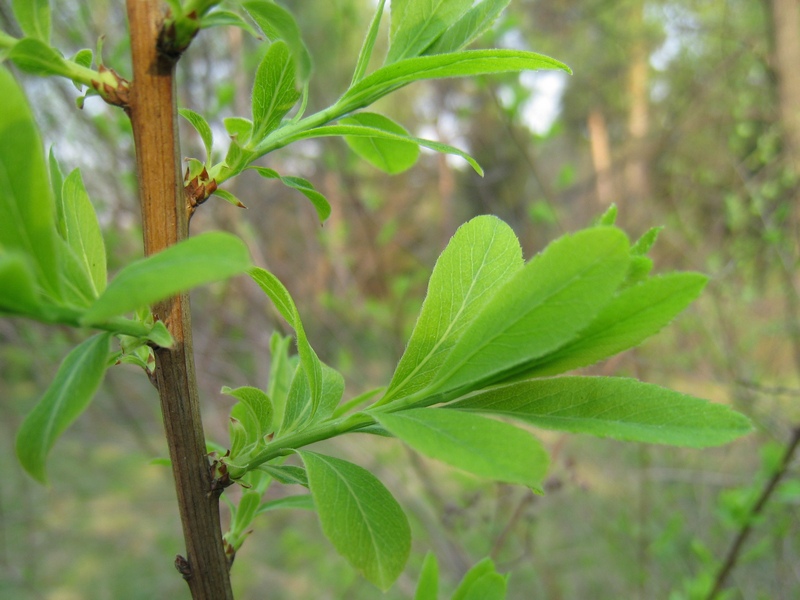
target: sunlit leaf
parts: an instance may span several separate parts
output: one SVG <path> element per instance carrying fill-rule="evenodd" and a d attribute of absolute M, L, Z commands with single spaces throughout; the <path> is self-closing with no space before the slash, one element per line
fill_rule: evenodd
<path fill-rule="evenodd" d="M 196 112 L 187 108 L 181 108 L 178 111 L 181 116 L 185 118 L 200 135 L 206 151 L 206 162 L 210 164 L 213 142 L 213 134 L 211 128 L 206 120 L 203 116 Z"/>
<path fill-rule="evenodd" d="M 20 70 L 39 76 L 61 75 L 69 78 L 70 70 L 63 56 L 57 51 L 46 43 L 37 38 L 24 38 L 15 44 L 8 55 Z"/>
<path fill-rule="evenodd" d="M 536 489 L 540 489 L 548 466 L 548 455 L 537 440 L 530 434 L 510 424 L 480 417 L 472 414 L 432 408 L 423 408 L 398 411 L 394 413 L 372 413 L 376 420 L 395 436 L 420 453 L 481 477 L 511 483 L 521 484 Z"/>
<path fill-rule="evenodd" d="M 274 42 L 279 40 L 286 43 L 297 66 L 297 75 L 299 83 L 306 83 L 310 77 L 312 69 L 312 63 L 310 54 L 302 38 L 300 30 L 292 14 L 281 6 L 271 1 L 256 0 L 244 2 L 243 6 L 268 38 Z"/>
<path fill-rule="evenodd" d="M 519 420 L 543 428 L 608 437 L 624 440 L 695 447 L 715 446 L 729 442 L 751 431 L 752 427 L 748 419 L 724 405 L 716 404 L 674 391 L 631 379 L 604 377 L 560 377 L 556 378 L 528 380 L 501 386 L 477 393 L 447 406 L 449 408 L 495 414 Z"/>
<path fill-rule="evenodd" d="M 421 54 L 471 7 L 473 0 L 393 0 L 390 6 L 391 14 L 390 45 L 385 64 L 395 63 L 400 60 L 417 56 Z"/>
<path fill-rule="evenodd" d="M 287 45 L 280 40 L 271 44 L 260 64 L 256 73 L 252 96 L 252 107 L 254 127 L 252 138 L 255 142 L 262 140 L 265 136 L 279 126 L 284 116 L 291 110 L 302 94 L 295 89 L 295 64 L 290 55 Z"/>
<path fill-rule="evenodd" d="M 225 10 L 216 10 L 205 14 L 200 20 L 200 27 L 204 29 L 222 26 L 233 26 L 238 27 L 246 31 L 255 38 L 259 37 L 258 32 L 254 29 L 252 25 L 239 15 L 231 11 Z"/>
<path fill-rule="evenodd" d="M 434 43 L 425 50 L 424 54 L 437 54 L 455 52 L 463 48 L 487 30 L 499 15 L 509 4 L 511 0 L 483 0 L 474 6 L 464 14 L 453 25 L 449 27 L 438 37 Z"/>
<path fill-rule="evenodd" d="M 371 137 L 362 137 L 344 136 L 345 141 L 356 154 L 379 169 L 390 174 L 396 174 L 404 171 L 413 166 L 419 155 L 419 148 L 416 143 Z M 405 136 L 409 135 L 407 130 L 387 117 L 372 112 L 359 112 L 349 117 L 340 119 L 339 123 L 343 125 L 359 125 L 378 129 Z"/>
<path fill-rule="evenodd" d="M 425 557 L 413 599 L 414 600 L 438 600 L 438 584 L 439 574 L 438 563 L 436 557 L 432 552 L 428 552 Z"/>
<path fill-rule="evenodd" d="M 343 556 L 371 582 L 385 592 L 403 571 L 410 551 L 410 529 L 407 518 L 395 499 L 379 480 L 363 468 L 343 460 L 307 451 L 298 451 L 307 468 L 309 484 L 323 531 L 339 553 Z"/>
<path fill-rule="evenodd" d="M 247 246 L 238 238 L 227 233 L 211 232 L 192 237 L 149 257 L 133 262 L 124 267 L 109 284 L 106 290 L 89 309 L 82 320 L 87 325 L 129 312 L 141 307 L 146 306 L 197 286 L 224 279 L 247 270 L 251 263 Z"/>
<path fill-rule="evenodd" d="M 522 252 L 515 234 L 507 224 L 494 216 L 479 216 L 459 228 L 437 261 L 429 282 L 426 298 L 406 349 L 397 367 L 382 403 L 411 394 L 429 385 L 461 334 L 493 297 L 499 286 L 523 266 Z"/>
<path fill-rule="evenodd" d="M 110 335 L 103 333 L 90 338 L 71 351 L 60 366 L 52 383 L 44 395 L 22 423 L 16 438 L 16 453 L 22 465 L 29 474 L 42 483 L 46 482 L 45 465 L 47 456 L 56 440 L 79 415 L 86 409 L 100 384 L 106 369 Z"/>
<path fill-rule="evenodd" d="M 20 27 L 26 36 L 36 38 L 49 44 L 51 31 L 51 13 L 49 0 L 13 0 L 12 6 L 14 14 Z"/>
<path fill-rule="evenodd" d="M 379 30 L 385 4 L 385 0 L 379 0 L 376 10 L 361 48 L 352 80 L 351 85 L 362 79 L 369 65 L 372 54 Z"/>

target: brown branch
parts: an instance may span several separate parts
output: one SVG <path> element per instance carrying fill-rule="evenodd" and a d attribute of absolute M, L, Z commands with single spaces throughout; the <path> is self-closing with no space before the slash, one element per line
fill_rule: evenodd
<path fill-rule="evenodd" d="M 724 587 L 727 579 L 737 564 L 740 553 L 746 540 L 751 532 L 754 521 L 761 513 L 787 471 L 790 463 L 800 444 L 800 425 L 792 429 L 792 435 L 788 443 L 779 467 L 766 484 L 745 522 L 730 547 L 725 560 L 716 575 L 713 588 L 707 596 L 705 600 L 714 600 Z"/>
<path fill-rule="evenodd" d="M 219 511 L 219 491 L 211 493 L 211 477 L 200 413 L 192 347 L 189 300 L 186 294 L 157 304 L 154 308 L 155 317 L 164 322 L 175 340 L 173 349 L 156 349 L 156 376 L 184 534 L 187 558 L 178 557 L 175 564 L 188 583 L 194 600 L 232 600 L 227 561 L 222 544 Z M 164 16 L 161 0 L 126 0 L 130 29 L 134 79 L 128 111 L 133 125 L 143 223 L 145 254 L 156 253 L 188 236 L 187 210 L 180 173 L 173 59 L 158 53 L 157 44 Z"/>

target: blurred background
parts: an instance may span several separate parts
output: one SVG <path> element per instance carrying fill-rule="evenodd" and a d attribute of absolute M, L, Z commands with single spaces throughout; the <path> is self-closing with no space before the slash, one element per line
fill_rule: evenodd
<path fill-rule="evenodd" d="M 258 163 L 311 181 L 332 202 L 333 216 L 321 227 L 312 206 L 298 193 L 248 172 L 226 187 L 248 205 L 245 211 L 213 197 L 194 216 L 191 230 L 229 230 L 245 238 L 256 262 L 279 276 L 296 299 L 310 340 L 323 360 L 345 373 L 348 398 L 388 381 L 414 323 L 434 261 L 459 224 L 478 214 L 495 213 L 514 227 L 528 258 L 560 234 L 588 225 L 613 202 L 619 207 L 619 223 L 634 239 L 652 226 L 666 226 L 653 252 L 657 271 L 699 270 L 712 278 L 702 298 L 657 338 L 586 372 L 632 376 L 731 405 L 752 417 L 759 431 L 727 447 L 700 451 L 622 443 L 583 436 L 540 433 L 554 460 L 544 497 L 516 487 L 487 483 L 411 454 L 395 441 L 356 435 L 325 448 L 376 472 L 410 515 L 415 542 L 407 571 L 385 596 L 354 573 L 325 540 L 312 512 L 275 511 L 261 517 L 232 567 L 237 597 L 259 599 L 410 599 L 425 551 L 437 553 L 446 592 L 476 560 L 489 554 L 511 578 L 509 599 L 700 598 L 800 420 L 800 300 L 796 270 L 800 188 L 800 6 L 794 0 L 515 0 L 478 45 L 526 49 L 546 53 L 571 65 L 575 75 L 553 72 L 412 84 L 374 107 L 419 135 L 468 150 L 486 170 L 481 179 L 460 159 L 425 153 L 409 172 L 388 177 L 355 157 L 341 140 L 308 141 L 266 157 Z M 152 462 L 166 453 L 155 390 L 136 367 L 112 368 L 92 406 L 56 445 L 49 461 L 51 486 L 38 486 L 15 464 L 14 432 L 81 333 L 4 318 L 0 330 L 0 596 L 22 600 L 189 598 L 188 590 L 171 563 L 183 547 L 169 469 Z M 75 109 L 76 90 L 66 82 L 21 76 L 45 137 L 66 171 L 80 167 L 104 228 L 112 272 L 142 252 L 129 121 L 122 114 L 91 98 L 82 111 Z M 193 294 L 195 351 L 207 436 L 226 445 L 230 398 L 219 394 L 221 386 L 267 385 L 270 334 L 290 331 L 255 285 L 242 277 Z M 180 103 L 205 115 L 215 129 L 217 161 L 228 145 L 221 118 L 250 115 L 250 86 L 265 45 L 237 28 L 203 30 L 179 65 Z M 800 599 L 800 472 L 797 459 L 756 525 L 726 599 Z M 346 88 L 375 3 L 370 0 L 284 1 L 298 19 L 315 62 L 308 112 L 330 105 Z M 124 3 L 53 1 L 55 43 L 68 55 L 104 39 L 104 63 L 130 76 Z M 203 157 L 200 138 L 188 126 L 181 131 L 184 156 Z M 16 36 L 9 0 L 0 0 L 0 27 Z"/>

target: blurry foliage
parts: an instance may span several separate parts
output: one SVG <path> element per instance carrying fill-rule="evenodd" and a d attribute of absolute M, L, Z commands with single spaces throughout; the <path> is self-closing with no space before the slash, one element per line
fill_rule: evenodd
<path fill-rule="evenodd" d="M 292 291 L 319 355 L 365 389 L 385 379 L 404 349 L 432 264 L 457 224 L 478 213 L 495 212 L 515 228 L 527 255 L 596 212 L 585 124 L 588 110 L 600 103 L 606 114 L 618 165 L 624 164 L 630 0 L 513 1 L 495 33 L 510 46 L 529 44 L 544 53 L 557 53 L 576 73 L 566 84 L 560 113 L 549 132 L 533 132 L 516 109 L 542 93 L 515 78 L 418 84 L 380 103 L 382 112 L 408 125 L 412 135 L 433 131 L 440 141 L 463 146 L 488 170 L 482 180 L 461 162 L 425 154 L 411 171 L 390 178 L 351 156 L 341 140 L 312 141 L 272 156 L 269 167 L 308 178 L 333 204 L 333 215 L 320 232 L 312 208 L 297 192 L 248 174 L 232 187 L 250 209 L 246 215 L 223 202 L 209 202 L 191 222 L 195 232 L 209 224 L 241 234 L 259 262 L 293 283 Z M 782 159 L 765 2 L 646 1 L 644 29 L 650 54 L 650 128 L 647 145 L 653 194 L 642 212 L 648 221 L 622 224 L 636 233 L 659 221 L 668 225 L 655 252 L 659 264 L 705 271 L 713 276 L 712 289 L 672 329 L 598 371 L 634 374 L 721 401 L 734 402 L 763 425 L 763 464 L 792 422 L 799 422 L 800 375 L 792 365 L 781 282 L 783 268 L 796 275 L 795 262 L 780 265 L 775 249 L 793 246 L 789 218 L 797 203 L 798 177 Z M 554 463 L 545 497 L 497 484 L 494 494 L 479 493 L 473 479 L 389 447 L 369 459 L 409 512 L 417 546 L 435 548 L 448 581 L 456 582 L 476 557 L 491 553 L 501 571 L 513 568 L 509 598 L 668 598 L 696 598 L 769 467 L 759 465 L 756 437 L 702 454 L 549 434 Z M 0 499 L 0 597 L 71 599 L 189 597 L 161 558 L 180 545 L 167 471 L 146 461 L 165 453 L 159 431 L 157 402 L 140 380 L 114 370 L 92 410 L 65 436 L 51 488 L 42 491 L 21 475 L 10 444 L 22 416 L 69 346 L 69 333 L 8 319 L 0 322 L 0 397 L 15 400 L 3 403 Z M 110 257 L 136 255 L 141 237 L 133 192 L 133 158 L 124 115 L 92 100 L 78 116 L 68 83 L 27 79 L 28 95 L 48 94 L 48 103 L 35 103 L 47 142 L 49 126 L 82 150 L 59 146 L 61 162 L 98 175 L 85 183 L 105 225 Z M 275 314 L 265 314 L 255 287 L 239 281 L 194 293 L 196 358 L 209 438 L 223 439 L 231 399 L 218 393 L 220 383 L 264 385 L 270 366 L 252 358 L 266 355 L 272 329 L 285 327 Z M 238 596 L 256 598 L 269 589 L 271 598 L 373 598 L 375 590 L 329 551 L 310 512 L 272 512 L 268 532 L 251 538 L 233 565 Z M 209 121 L 247 111 L 250 75 L 260 61 L 247 34 L 230 28 L 224 36 L 200 35 L 179 68 L 183 107 L 203 101 Z M 726 598 L 789 598 L 800 585 L 797 466 L 762 523 Z M 318 74 L 310 97 L 330 104 L 350 81 L 348 57 L 355 55 L 372 8 L 367 0 L 333 0 L 319 3 L 285 2 L 303 24 Z M 56 44 L 72 51 L 125 19 L 120 2 L 93 0 L 89 3 L 54 2 Z M 108 62 L 125 65 L 126 44 L 106 38 L 103 52 Z M 203 155 L 201 140 L 187 127 L 181 131 L 186 156 Z M 411 597 L 414 582 L 405 575 L 386 600 Z M 363 458 L 357 437 L 342 443 L 342 453 Z M 0 2 L 0 24 L 11 32 L 9 1 Z M 227 310 L 209 315 L 210 296 L 221 298 Z M 99 436 L 101 442 L 83 446 L 84 436 Z M 75 494 L 58 494 L 68 484 Z M 408 460 L 412 471 L 395 465 Z"/>

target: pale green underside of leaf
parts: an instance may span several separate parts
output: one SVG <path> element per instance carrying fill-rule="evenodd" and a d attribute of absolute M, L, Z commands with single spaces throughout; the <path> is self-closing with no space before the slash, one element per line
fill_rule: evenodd
<path fill-rule="evenodd" d="M 63 205 L 59 215 L 63 214 L 63 221 L 59 229 L 63 231 L 64 239 L 71 248 L 82 268 L 88 276 L 88 280 L 91 285 L 91 297 L 96 297 L 105 290 L 107 283 L 107 270 L 105 245 L 96 214 L 85 187 L 79 169 L 70 173 L 64 181 L 60 198 Z"/>
<path fill-rule="evenodd" d="M 479 216 L 459 228 L 437 261 L 429 282 L 428 291 L 415 327 L 385 396 L 386 400 L 409 395 L 429 385 L 438 372 L 443 362 L 465 329 L 493 297 L 499 286 L 523 266 L 522 252 L 515 234 L 507 224 L 494 216 Z"/>
<path fill-rule="evenodd" d="M 542 428 L 614 438 L 622 440 L 696 447 L 716 446 L 729 442 L 751 431 L 752 427 L 748 419 L 724 405 L 716 404 L 674 391 L 631 379 L 603 377 L 560 377 L 517 382 L 477 393 L 462 400 L 449 404 L 447 408 L 495 414 L 519 420 Z"/>
<path fill-rule="evenodd" d="M 288 176 L 282 176 L 274 170 L 266 167 L 251 166 L 249 168 L 256 171 L 263 177 L 270 179 L 277 179 L 285 185 L 300 192 L 310 200 L 316 211 L 320 222 L 324 222 L 330 215 L 331 211 L 331 207 L 325 196 L 316 190 L 310 182 L 300 177 Z"/>
<path fill-rule="evenodd" d="M 44 395 L 23 422 L 18 432 L 16 442 L 16 451 L 21 464 L 29 474 L 42 483 L 46 482 L 45 465 L 47 456 L 55 441 L 74 420 L 86 409 L 102 380 L 107 366 L 110 335 L 103 333 L 88 339 L 71 351 L 60 366 L 52 383 Z"/>
<path fill-rule="evenodd" d="M 37 283 L 54 299 L 60 299 L 59 278 L 59 261 L 55 251 L 55 210 L 40 138 L 31 112 L 22 91 L 9 72 L 0 65 L 0 96 L 3 100 L 3 107 L 0 113 L 0 168 L 0 243 L 7 251 L 16 251 L 30 257 Z"/>
<path fill-rule="evenodd" d="M 473 321 L 460 337 L 442 366 L 430 391 L 444 391 L 485 383 L 524 368 L 526 364 L 551 352 L 567 343 L 589 324 L 610 299 L 625 276 L 629 260 L 627 238 L 621 230 L 608 227 L 597 227 L 559 238 L 500 286 L 492 300 Z"/>
<path fill-rule="evenodd" d="M 345 136 L 344 138 L 349 147 L 359 156 L 377 168 L 389 174 L 398 174 L 410 168 L 416 161 L 419 155 L 419 148 L 416 143 L 383 139 L 371 137 L 361 137 Z M 383 115 L 367 112 L 359 112 L 349 117 L 340 119 L 339 123 L 343 125 L 359 125 L 383 130 L 388 132 L 405 136 L 410 135 L 403 127 Z"/>
<path fill-rule="evenodd" d="M 274 510 L 285 509 L 290 509 L 313 510 L 315 508 L 312 496 L 307 493 L 302 495 L 297 495 L 287 496 L 274 500 L 263 503 L 256 512 L 256 516 L 260 514 Z"/>
<path fill-rule="evenodd" d="M 83 317 L 82 322 L 88 325 L 144 307 L 197 286 L 221 280 L 246 271 L 251 264 L 247 246 L 238 238 L 227 233 L 209 232 L 187 239 L 156 254 L 128 265 L 121 270 Z"/>
<path fill-rule="evenodd" d="M 448 145 L 433 141 L 390 132 L 380 129 L 358 125 L 333 125 L 331 126 L 323 126 L 304 131 L 291 136 L 285 141 L 284 146 L 303 139 L 338 136 L 353 136 L 382 139 L 398 142 L 411 143 L 431 149 L 441 153 L 451 154 L 459 156 L 467 161 L 479 175 L 483 176 L 483 171 L 477 161 L 463 151 Z M 270 141 L 266 139 L 265 143 Z"/>
<path fill-rule="evenodd" d="M 343 460 L 306 451 L 297 451 L 306 465 L 310 487 L 323 531 L 339 553 L 343 556 L 371 582 L 384 591 L 388 589 L 403 571 L 410 551 L 410 528 L 406 517 L 396 500 L 377 478 L 363 468 Z"/>
<path fill-rule="evenodd" d="M 376 413 L 372 416 L 391 433 L 422 454 L 484 478 L 523 485 L 540 490 L 548 465 L 548 455 L 537 440 L 530 434 L 510 424 L 459 411 L 449 411 L 432 408 L 401 410 L 395 413 Z"/>
<path fill-rule="evenodd" d="M 468 77 L 498 73 L 545 69 L 557 69 L 572 73 L 565 64 L 546 56 L 528 51 L 494 49 L 492 50 L 470 50 L 452 53 L 409 58 L 383 67 L 365 77 L 347 91 L 338 102 L 337 106 L 346 107 L 349 111 L 370 105 L 378 99 L 399 88 L 412 82 L 420 80 L 455 77 Z"/>
<path fill-rule="evenodd" d="M 657 333 L 690 304 L 701 292 L 707 281 L 707 277 L 697 273 L 675 273 L 651 278 L 619 292 L 588 327 L 573 341 L 549 355 L 523 375 L 527 377 L 540 377 L 558 374 L 594 363 L 640 344 L 645 339 Z"/>
<path fill-rule="evenodd" d="M 472 0 L 393 0 L 390 6 L 391 14 L 390 45 L 385 64 L 395 63 L 400 60 L 420 55 L 449 27 L 461 17 L 472 6 Z"/>
<path fill-rule="evenodd" d="M 311 412 L 312 416 L 318 408 L 321 400 L 323 383 L 322 364 L 308 341 L 300 316 L 295 304 L 288 291 L 274 275 L 263 269 L 255 267 L 249 270 L 249 274 L 270 299 L 283 317 L 296 332 L 298 352 L 303 370 L 308 381 L 312 401 Z"/>

